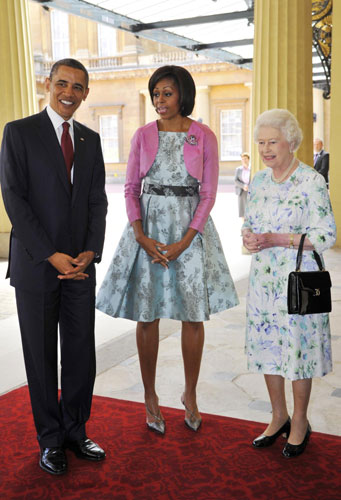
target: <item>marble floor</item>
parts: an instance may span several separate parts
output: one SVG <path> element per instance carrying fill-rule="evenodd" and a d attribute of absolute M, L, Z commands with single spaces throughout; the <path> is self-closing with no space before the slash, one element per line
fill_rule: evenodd
<path fill-rule="evenodd" d="M 215 315 L 205 325 L 205 345 L 198 388 L 198 407 L 203 412 L 268 423 L 270 419 L 270 403 L 262 375 L 250 373 L 246 370 L 246 362 L 244 351 L 245 299 L 247 279 L 236 282 L 241 304 L 232 309 Z M 333 310 L 331 316 L 334 371 L 321 379 L 314 379 L 309 409 L 309 419 L 313 430 L 330 434 L 341 435 L 341 335 L 340 327 L 341 315 L 341 286 L 334 285 Z M 180 322 L 165 320 L 161 324 L 162 339 L 160 343 L 157 376 L 157 389 L 160 400 L 160 405 L 181 408 L 180 398 L 183 388 L 183 368 L 181 355 Z M 115 398 L 143 402 L 143 388 L 140 376 L 138 358 L 136 352 L 115 366 L 98 375 L 94 393 Z M 330 251 L 326 257 L 327 265 L 335 279 L 337 274 L 341 284 L 341 273 L 336 269 L 341 256 L 341 252 Z M 292 398 L 291 383 L 286 380 L 286 391 L 289 413 L 292 409 Z M 135 330 L 127 332 L 133 344 L 135 337 Z"/>
<path fill-rule="evenodd" d="M 211 320 L 205 323 L 205 346 L 198 388 L 198 408 L 203 412 L 268 423 L 270 417 L 270 405 L 262 375 L 249 373 L 246 369 L 246 359 L 244 353 L 245 299 L 250 261 L 250 256 L 241 254 L 240 221 L 237 215 L 237 201 L 233 192 L 220 192 L 212 214 L 222 241 L 229 266 L 237 287 L 240 303 L 237 307 L 212 316 Z M 113 319 L 97 311 L 96 323 L 97 376 L 94 394 L 127 400 L 143 402 L 143 390 L 136 351 L 134 322 L 121 319 Z M 309 412 L 309 417 L 313 430 L 341 436 L 341 250 L 329 250 L 325 255 L 326 265 L 331 274 L 333 285 L 332 291 L 333 307 L 331 318 L 334 371 L 321 379 L 314 379 Z M 26 379 L 21 351 L 20 337 L 15 307 L 13 290 L 3 278 L 7 262 L 1 261 L 0 269 L 0 395 L 25 383 Z M 182 408 L 180 398 L 183 388 L 183 370 L 181 354 L 180 322 L 162 319 L 157 378 L 157 388 L 161 405 Z M 109 187 L 109 209 L 106 242 L 102 262 L 98 267 L 98 283 L 102 280 L 126 221 L 122 189 Z M 292 410 L 291 384 L 286 381 L 288 408 Z M 141 414 L 141 424 L 144 418 Z"/>

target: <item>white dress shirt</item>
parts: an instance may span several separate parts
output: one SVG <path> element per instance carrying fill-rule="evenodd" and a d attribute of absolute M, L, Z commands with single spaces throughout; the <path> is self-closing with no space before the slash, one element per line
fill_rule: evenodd
<path fill-rule="evenodd" d="M 56 112 L 52 109 L 52 108 L 48 103 L 46 110 L 49 117 L 55 130 L 59 144 L 61 144 L 61 139 L 63 131 L 63 126 L 62 126 L 65 120 Z M 70 124 L 69 130 L 69 134 L 70 134 L 73 146 L 74 146 L 74 134 L 73 123 L 73 119 L 72 117 L 66 121 Z M 71 174 L 71 183 L 73 183 L 73 172 L 74 170 L 72 165 Z"/>
<path fill-rule="evenodd" d="M 242 181 L 246 184 L 248 185 L 250 181 L 250 171 L 251 173 L 250 167 L 243 167 L 242 172 Z"/>

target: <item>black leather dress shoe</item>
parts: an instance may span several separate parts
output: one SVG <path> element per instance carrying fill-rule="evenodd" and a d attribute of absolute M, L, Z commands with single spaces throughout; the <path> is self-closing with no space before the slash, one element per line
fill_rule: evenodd
<path fill-rule="evenodd" d="M 67 461 L 66 456 L 64 450 L 60 447 L 52 447 L 50 448 L 42 448 L 40 458 L 39 464 L 42 469 L 51 474 L 57 475 L 64 474 L 67 470 Z"/>
<path fill-rule="evenodd" d="M 87 437 L 77 441 L 69 441 L 65 443 L 65 447 L 69 449 L 74 452 L 77 457 L 88 460 L 97 461 L 103 460 L 106 456 L 104 450 L 91 440 Z"/>
<path fill-rule="evenodd" d="M 285 446 L 282 453 L 285 458 L 290 458 L 298 456 L 303 453 L 307 445 L 312 430 L 310 425 L 308 422 L 308 425 L 306 433 L 303 441 L 299 445 L 295 445 L 288 443 L 287 442 Z"/>
<path fill-rule="evenodd" d="M 281 434 L 286 434 L 286 437 L 288 437 L 290 433 L 291 420 L 290 417 L 288 419 L 282 427 L 274 434 L 270 436 L 263 435 L 263 434 L 256 438 L 252 443 L 253 447 L 258 448 L 262 448 L 267 447 L 272 445 Z"/>

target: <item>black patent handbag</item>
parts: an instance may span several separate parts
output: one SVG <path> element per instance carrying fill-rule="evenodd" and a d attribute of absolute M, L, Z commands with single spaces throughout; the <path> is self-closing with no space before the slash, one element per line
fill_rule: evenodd
<path fill-rule="evenodd" d="M 332 308 L 331 301 L 331 287 L 332 285 L 329 272 L 324 269 L 319 254 L 313 250 L 314 257 L 319 267 L 319 271 L 300 271 L 304 241 L 306 234 L 302 234 L 297 254 L 296 265 L 296 270 L 290 273 L 288 279 L 288 291 L 287 295 L 288 311 L 289 314 L 297 314 L 301 315 L 310 314 L 326 313 L 330 312 Z"/>

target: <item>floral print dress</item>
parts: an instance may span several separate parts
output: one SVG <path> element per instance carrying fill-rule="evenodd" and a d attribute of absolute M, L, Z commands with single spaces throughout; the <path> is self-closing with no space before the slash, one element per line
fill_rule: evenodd
<path fill-rule="evenodd" d="M 330 327 L 328 314 L 300 315 L 288 315 L 287 310 L 287 292 L 288 274 L 296 268 L 297 249 L 279 247 L 271 247 L 252 255 L 247 302 L 246 349 L 249 371 L 277 375 L 293 380 L 323 376 L 332 370 Z M 250 186 L 243 229 L 249 228 L 255 233 L 305 233 L 319 254 L 334 244 L 336 237 L 336 227 L 324 178 L 309 166 L 301 162 L 287 181 L 279 184 L 272 181 L 270 167 L 256 174 Z M 318 267 L 311 251 L 303 251 L 301 270 L 317 270 Z"/>
<path fill-rule="evenodd" d="M 119 244 L 97 296 L 96 308 L 114 317 L 121 317 L 137 321 L 149 322 L 159 318 L 167 318 L 185 321 L 203 321 L 209 319 L 209 315 L 232 307 L 239 303 L 218 235 L 210 216 L 202 233 L 197 233 L 191 244 L 176 260 L 169 263 L 169 270 L 158 264 L 152 264 L 151 259 L 135 240 L 132 226 L 128 222 Z M 166 244 L 178 241 L 185 235 L 192 220 L 200 198 L 196 192 L 199 182 L 187 172 L 183 157 L 183 147 L 187 133 L 167 132 L 159 132 L 159 149 L 153 164 L 144 179 L 145 184 L 153 185 L 153 189 L 143 193 L 140 200 L 144 233 L 149 237 Z M 165 195 L 158 195 L 158 186 L 186 186 L 189 193 L 195 193 L 193 196 L 176 196 L 165 189 Z"/>

